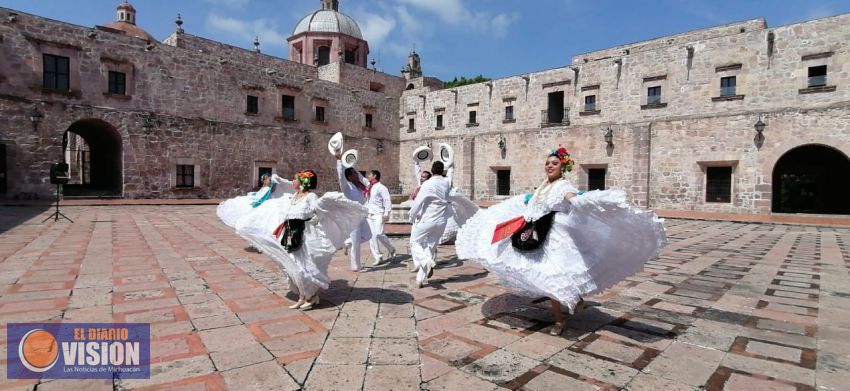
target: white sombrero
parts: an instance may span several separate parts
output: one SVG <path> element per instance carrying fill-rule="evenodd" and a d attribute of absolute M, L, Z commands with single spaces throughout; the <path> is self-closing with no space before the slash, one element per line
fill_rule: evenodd
<path fill-rule="evenodd" d="M 454 157 L 453 148 L 448 144 L 442 143 L 439 147 L 439 158 L 443 163 L 446 169 L 452 166 L 454 162 Z"/>
<path fill-rule="evenodd" d="M 413 153 L 412 159 L 416 163 L 422 163 L 426 161 L 431 160 L 432 154 L 431 148 L 427 146 L 419 146 Z"/>
<path fill-rule="evenodd" d="M 341 159 L 342 165 L 346 168 L 350 168 L 355 166 L 359 158 L 359 154 L 357 150 L 351 149 L 346 151 L 342 154 Z"/>
<path fill-rule="evenodd" d="M 343 151 L 343 136 L 341 132 L 336 132 L 331 138 L 328 143 L 328 149 L 332 155 L 339 151 Z"/>

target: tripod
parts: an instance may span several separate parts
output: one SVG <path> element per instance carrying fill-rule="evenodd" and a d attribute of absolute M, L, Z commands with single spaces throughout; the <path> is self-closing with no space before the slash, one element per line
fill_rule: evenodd
<path fill-rule="evenodd" d="M 72 223 L 74 222 L 69 218 L 60 212 L 59 208 L 59 204 L 61 199 L 61 186 L 63 185 L 57 183 L 56 186 L 57 187 L 56 192 L 56 199 L 55 212 L 46 218 L 42 223 L 46 222 L 52 218 L 56 221 L 61 217 L 67 220 Z"/>

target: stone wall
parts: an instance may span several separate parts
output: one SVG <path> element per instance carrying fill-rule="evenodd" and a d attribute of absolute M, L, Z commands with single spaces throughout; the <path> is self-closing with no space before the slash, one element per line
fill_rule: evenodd
<path fill-rule="evenodd" d="M 540 183 L 546 150 L 562 145 L 570 149 L 578 165 L 569 178 L 585 190 L 588 168 L 607 168 L 606 187 L 625 189 L 637 205 L 661 208 L 744 213 L 770 212 L 772 172 L 778 157 L 794 147 L 810 143 L 830 146 L 850 156 L 848 125 L 850 93 L 850 14 L 769 29 L 763 20 L 753 20 L 675 35 L 575 56 L 571 66 L 526 74 L 447 90 L 406 91 L 400 104 L 400 147 L 401 185 L 404 192 L 412 191 L 413 175 L 408 168 L 412 151 L 421 144 L 450 142 L 455 149 L 457 166 L 456 185 L 478 199 L 495 199 L 496 169 L 511 169 L 511 194 L 526 192 Z M 728 203 L 705 202 L 705 168 L 718 165 L 733 165 L 733 200 Z M 563 91 L 569 123 L 551 124 L 543 117 L 550 93 Z M 827 65 L 827 87 L 808 88 L 808 67 Z M 720 78 L 736 76 L 735 96 L 721 96 Z M 764 142 L 757 142 L 753 126 L 761 116 L 767 125 Z M 661 86 L 661 104 L 649 104 L 647 88 Z M 584 110 L 585 96 L 596 95 L 596 111 Z M 603 135 L 609 126 L 613 131 L 613 146 L 607 146 Z M 436 129 L 436 116 L 443 114 L 443 129 Z M 513 119 L 506 119 L 505 106 L 513 106 Z M 507 148 L 502 152 L 498 147 L 498 139 L 504 136 Z M 469 123 L 469 111 L 476 111 L 476 123 Z M 410 118 L 417 124 L 412 132 L 407 129 Z"/>
<path fill-rule="evenodd" d="M 7 196 L 14 197 L 24 193 L 49 194 L 52 188 L 47 184 L 48 164 L 60 160 L 63 133 L 77 121 L 91 119 L 103 121 L 103 134 L 120 134 L 123 165 L 123 197 L 227 197 L 250 190 L 258 162 L 273 166 L 279 174 L 290 178 L 296 169 L 318 168 L 321 190 L 335 190 L 334 163 L 326 148 L 327 139 L 338 130 L 347 135 L 346 148 L 360 148 L 362 167 L 382 167 L 385 183 L 392 189 L 397 188 L 397 97 L 319 79 L 316 68 L 256 53 L 185 34 L 174 35 L 165 41 L 173 45 L 147 42 L 121 34 L 97 30 L 94 38 L 88 36 L 89 29 L 18 12 L 15 22 L 6 17 L 11 10 L 0 8 L 0 48 L 4 54 L 0 60 L 0 142 L 7 144 L 8 180 Z M 42 91 L 41 85 L 41 57 L 43 52 L 71 57 L 71 92 Z M 177 162 L 190 162 L 200 167 L 195 189 L 177 189 L 172 184 Z M 128 96 L 105 94 L 109 69 L 127 72 Z M 296 96 L 295 122 L 282 119 L 281 95 Z M 26 114 L 35 104 L 45 117 L 36 131 Z M 259 114 L 246 113 L 246 95 L 259 97 Z M 314 121 L 314 106 L 325 106 L 325 122 Z M 373 115 L 373 128 L 363 127 L 366 112 Z"/>

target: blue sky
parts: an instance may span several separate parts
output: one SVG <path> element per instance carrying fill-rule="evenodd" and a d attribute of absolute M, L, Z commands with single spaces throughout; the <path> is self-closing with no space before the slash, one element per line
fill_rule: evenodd
<path fill-rule="evenodd" d="M 370 45 L 370 57 L 378 61 L 378 68 L 388 73 L 398 74 L 414 44 L 421 57 L 425 74 L 447 80 L 460 76 L 482 75 L 497 78 L 568 65 L 573 55 L 651 38 L 763 16 L 771 27 L 850 12 L 850 1 L 784 0 L 650 0 L 641 1 L 517 0 L 340 0 L 340 10 L 357 19 Z M 174 30 L 174 19 L 178 12 L 182 14 L 186 32 L 245 48 L 252 48 L 253 36 L 259 36 L 263 53 L 287 58 L 286 39 L 299 19 L 320 6 L 320 0 L 137 0 L 131 2 L 138 11 L 137 24 L 161 41 Z M 103 24 L 113 21 L 118 0 L 0 0 L 1 6 L 85 26 Z"/>

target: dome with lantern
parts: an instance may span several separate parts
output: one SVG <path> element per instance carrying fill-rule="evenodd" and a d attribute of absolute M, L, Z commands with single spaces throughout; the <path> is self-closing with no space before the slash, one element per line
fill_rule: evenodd
<path fill-rule="evenodd" d="M 326 65 L 332 62 L 343 62 L 366 67 L 369 50 L 368 43 L 364 40 L 360 27 L 353 18 L 339 11 L 339 0 L 321 0 L 321 9 L 312 12 L 303 17 L 296 25 L 291 36 L 287 40 L 290 46 L 290 60 L 301 63 L 319 66 Z"/>
<path fill-rule="evenodd" d="M 126 35 L 152 42 L 157 40 L 154 37 L 136 25 L 136 10 L 130 3 L 125 1 L 117 6 L 116 11 L 116 21 L 105 25 L 104 27 L 124 32 Z"/>

